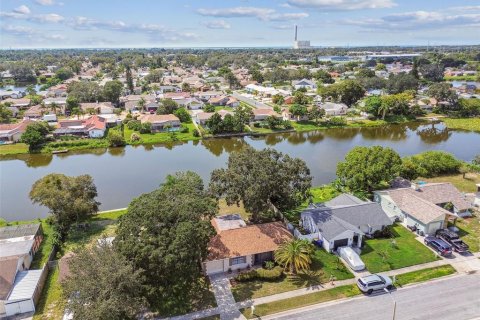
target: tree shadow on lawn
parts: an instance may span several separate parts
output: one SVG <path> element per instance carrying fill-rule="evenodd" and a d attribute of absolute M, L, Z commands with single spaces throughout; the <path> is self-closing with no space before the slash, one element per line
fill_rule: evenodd
<path fill-rule="evenodd" d="M 310 287 L 314 286 L 315 287 L 321 287 L 322 282 L 326 281 L 325 273 L 321 270 L 313 271 L 311 270 L 309 271 L 300 272 L 294 275 L 288 275 L 286 281 L 289 281 L 297 287 L 299 288 Z"/>
<path fill-rule="evenodd" d="M 240 282 L 238 283 L 232 287 L 232 293 L 236 301 L 239 302 L 247 300 L 253 298 L 255 293 L 261 289 L 262 289 L 263 285 L 263 281 L 257 280 L 252 280 L 254 281 Z M 283 277 L 282 279 L 275 281 L 270 281 L 270 283 L 279 283 L 285 280 L 284 279 Z"/>

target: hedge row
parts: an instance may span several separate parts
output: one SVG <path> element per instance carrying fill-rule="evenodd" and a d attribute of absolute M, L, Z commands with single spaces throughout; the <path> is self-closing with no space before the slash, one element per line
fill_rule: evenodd
<path fill-rule="evenodd" d="M 247 272 L 237 275 L 234 279 L 239 282 L 243 282 L 256 280 L 273 281 L 280 279 L 283 275 L 283 268 L 279 266 L 277 266 L 272 269 L 266 269 L 262 268 L 260 269 L 253 269 Z"/>

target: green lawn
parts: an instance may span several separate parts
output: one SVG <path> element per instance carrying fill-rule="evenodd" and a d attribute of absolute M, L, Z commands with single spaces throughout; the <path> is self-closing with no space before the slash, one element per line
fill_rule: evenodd
<path fill-rule="evenodd" d="M 296 297 L 259 305 L 255 307 L 254 315 L 251 314 L 251 309 L 247 308 L 242 310 L 244 316 L 249 319 L 257 318 L 263 316 L 302 307 L 339 299 L 355 296 L 360 294 L 360 292 L 356 285 L 348 285 L 334 288 L 327 290 L 321 291 Z"/>
<path fill-rule="evenodd" d="M 398 275 L 395 280 L 395 286 L 400 287 L 407 285 L 407 284 L 423 282 L 437 278 L 449 275 L 456 273 L 455 268 L 450 265 L 445 265 L 443 266 L 423 269 L 419 270 Z"/>
<path fill-rule="evenodd" d="M 329 185 L 324 185 L 322 186 L 318 186 L 310 189 L 310 193 L 312 197 L 311 200 L 314 203 L 320 203 L 328 201 L 332 199 L 340 194 L 333 186 Z M 294 224 L 298 223 L 299 218 L 301 213 L 304 209 L 308 207 L 310 200 L 306 200 L 303 204 L 296 208 L 292 210 L 285 211 L 283 214 L 290 222 Z"/>
<path fill-rule="evenodd" d="M 463 130 L 480 132 L 480 118 L 443 118 L 442 120 L 448 128 L 453 129 L 458 129 Z"/>
<path fill-rule="evenodd" d="M 462 76 L 445 76 L 444 79 L 446 81 L 477 81 L 477 79 L 476 75 L 464 75 Z"/>
<path fill-rule="evenodd" d="M 435 261 L 437 258 L 434 253 L 420 242 L 415 239 L 415 235 L 403 226 L 399 225 L 394 225 L 393 230 L 394 238 L 374 239 L 367 239 L 362 250 L 361 257 L 369 272 L 374 273 L 397 269 L 410 266 Z"/>
<path fill-rule="evenodd" d="M 24 154 L 29 152 L 28 146 L 26 144 L 22 143 L 17 143 L 13 144 L 4 144 L 0 145 L 0 155 L 19 154 Z"/>
<path fill-rule="evenodd" d="M 216 112 L 222 110 L 230 111 L 232 112 L 235 110 L 231 107 L 225 106 L 216 106 L 215 109 Z"/>
<path fill-rule="evenodd" d="M 445 175 L 440 176 L 432 178 L 417 178 L 420 180 L 430 182 L 449 182 L 453 184 L 457 188 L 461 191 L 471 193 L 476 192 L 477 189 L 476 184 L 480 183 L 480 174 L 471 173 L 467 173 L 464 179 L 463 174 Z"/>
<path fill-rule="evenodd" d="M 456 226 L 459 230 L 458 234 L 463 241 L 468 244 L 472 252 L 480 252 L 480 220 L 479 215 L 477 212 L 474 216 L 467 218 L 461 218 L 457 219 Z"/>
<path fill-rule="evenodd" d="M 329 281 L 332 275 L 338 280 L 353 278 L 353 275 L 336 256 L 329 253 L 323 250 L 316 250 L 312 261 L 311 270 L 307 272 L 302 272 L 297 275 L 288 275 L 277 281 L 268 282 L 258 280 L 238 283 L 232 288 L 232 292 L 237 302 L 244 301 L 248 299 L 261 297 L 280 293 L 321 284 Z"/>
<path fill-rule="evenodd" d="M 125 209 L 118 209 L 120 210 L 116 210 L 104 212 L 99 212 L 98 214 L 94 215 L 89 218 L 89 221 L 108 220 L 116 220 L 126 213 L 127 210 Z"/>
<path fill-rule="evenodd" d="M 200 140 L 200 137 L 193 136 L 194 129 L 196 129 L 193 123 L 184 124 L 189 128 L 189 132 L 185 133 L 175 132 L 164 132 L 148 134 L 141 134 L 125 127 L 124 134 L 125 139 L 128 144 L 135 145 L 145 144 L 168 143 L 170 142 L 181 141 Z M 138 134 L 142 138 L 138 141 L 131 141 L 130 138 L 134 132 Z"/>
<path fill-rule="evenodd" d="M 248 220 L 251 214 L 247 212 L 246 211 L 242 202 L 241 201 L 238 207 L 236 204 L 231 205 L 231 206 L 227 205 L 226 200 L 224 199 L 219 199 L 218 203 L 219 207 L 219 211 L 218 214 L 221 215 L 233 214 L 238 213 L 244 220 Z"/>
<path fill-rule="evenodd" d="M 58 268 L 54 268 L 53 270 L 50 270 L 46 281 L 41 294 L 40 300 L 36 308 L 35 314 L 33 318 L 35 320 L 62 319 L 66 302 L 62 295 L 62 288 L 58 280 L 59 274 Z"/>
<path fill-rule="evenodd" d="M 79 150 L 101 148 L 105 148 L 109 147 L 109 143 L 107 139 L 91 139 L 85 138 L 87 139 L 79 139 L 75 140 L 61 141 L 49 142 L 42 148 L 41 153 L 50 153 L 56 150 L 63 150 L 67 149 L 71 151 L 74 150 Z"/>

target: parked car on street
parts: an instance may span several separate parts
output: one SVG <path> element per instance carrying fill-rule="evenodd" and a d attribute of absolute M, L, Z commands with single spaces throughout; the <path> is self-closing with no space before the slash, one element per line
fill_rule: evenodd
<path fill-rule="evenodd" d="M 443 240 L 435 237 L 433 236 L 429 236 L 425 237 L 424 242 L 427 246 L 429 246 L 439 253 L 439 254 L 443 256 L 447 256 L 452 254 L 452 248 L 450 244 Z"/>
<path fill-rule="evenodd" d="M 359 271 L 365 269 L 365 265 L 364 263 L 359 256 L 351 247 L 346 246 L 338 248 L 338 253 L 342 259 L 346 262 L 351 269 L 355 271 Z"/>
<path fill-rule="evenodd" d="M 436 236 L 440 239 L 441 239 L 450 244 L 455 252 L 461 253 L 465 253 L 469 251 L 469 246 L 460 239 L 457 233 L 454 232 L 447 229 L 442 229 L 437 231 Z"/>
<path fill-rule="evenodd" d="M 387 276 L 379 274 L 372 274 L 367 276 L 359 278 L 357 281 L 357 285 L 360 290 L 365 293 L 370 294 L 376 290 L 385 290 L 383 289 L 391 290 L 393 287 L 393 283 L 391 279 Z"/>

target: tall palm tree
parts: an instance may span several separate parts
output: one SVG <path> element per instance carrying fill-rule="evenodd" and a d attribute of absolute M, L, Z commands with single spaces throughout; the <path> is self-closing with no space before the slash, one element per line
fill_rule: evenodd
<path fill-rule="evenodd" d="M 292 274 L 296 274 L 298 270 L 299 271 L 307 270 L 310 268 L 311 260 L 311 255 L 313 254 L 314 248 L 312 244 L 306 240 L 292 239 L 292 240 L 283 244 L 279 247 L 275 253 L 275 260 L 278 264 L 283 265 L 285 269 L 289 269 Z"/>
<path fill-rule="evenodd" d="M 138 104 L 138 105 L 141 109 L 142 114 L 144 112 L 144 108 L 146 104 L 146 99 L 145 101 L 144 97 L 141 97 L 137 104 Z"/>

